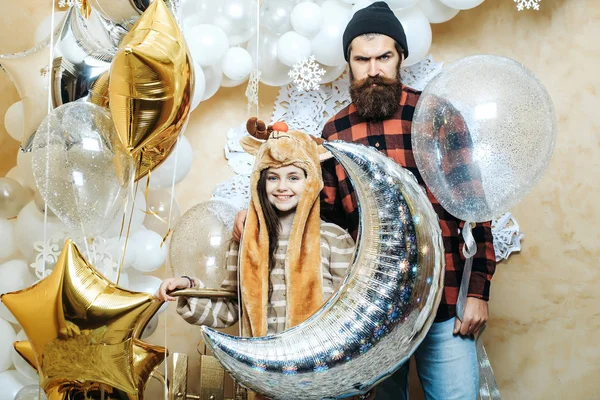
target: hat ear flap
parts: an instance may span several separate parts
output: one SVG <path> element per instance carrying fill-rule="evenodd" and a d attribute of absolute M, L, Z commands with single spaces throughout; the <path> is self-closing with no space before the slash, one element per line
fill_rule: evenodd
<path fill-rule="evenodd" d="M 258 153 L 260 148 L 265 142 L 266 141 L 260 140 L 252 136 L 245 136 L 240 139 L 240 144 L 245 151 L 250 154 L 256 156 Z"/>
<path fill-rule="evenodd" d="M 309 135 L 317 145 L 317 146 L 319 157 L 320 162 L 323 162 L 334 157 L 333 156 L 328 150 L 326 150 L 322 144 L 326 141 L 325 139 L 316 137 Z"/>

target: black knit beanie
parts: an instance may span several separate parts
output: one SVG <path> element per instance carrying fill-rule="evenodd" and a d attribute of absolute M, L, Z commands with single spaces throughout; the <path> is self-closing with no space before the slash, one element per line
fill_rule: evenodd
<path fill-rule="evenodd" d="M 348 62 L 348 49 L 353 39 L 363 34 L 370 33 L 376 33 L 383 34 L 392 38 L 401 46 L 404 51 L 405 59 L 409 55 L 406 37 L 403 26 L 388 5 L 383 1 L 378 1 L 356 12 L 348 24 L 343 35 L 343 43 L 344 57 Z"/>

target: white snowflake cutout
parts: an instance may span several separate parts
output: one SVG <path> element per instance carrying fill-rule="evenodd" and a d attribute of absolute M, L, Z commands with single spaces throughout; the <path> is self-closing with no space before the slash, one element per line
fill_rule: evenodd
<path fill-rule="evenodd" d="M 518 4 L 516 4 L 518 12 L 523 10 L 526 9 L 528 10 L 531 9 L 538 11 L 539 9 L 539 4 L 542 0 L 515 0 L 513 1 Z"/>
<path fill-rule="evenodd" d="M 314 56 L 312 56 L 303 59 L 294 65 L 288 74 L 293 80 L 294 83 L 299 91 L 305 91 L 318 90 L 320 81 L 321 81 L 323 75 L 325 75 L 326 71 L 320 67 L 316 61 Z"/>
<path fill-rule="evenodd" d="M 81 7 L 81 0 L 59 0 L 58 4 L 60 8 L 70 7 L 74 6 L 77 7 Z"/>

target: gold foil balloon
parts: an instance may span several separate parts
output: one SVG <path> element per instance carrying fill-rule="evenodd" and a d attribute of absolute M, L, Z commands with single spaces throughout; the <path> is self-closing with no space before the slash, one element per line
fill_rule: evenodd
<path fill-rule="evenodd" d="M 32 161 L 34 178 L 41 195 L 51 210 L 71 229 L 82 232 L 83 236 L 94 236 L 105 231 L 117 214 L 121 211 L 127 195 L 127 191 L 133 180 L 134 168 L 133 161 L 118 138 L 108 111 L 94 104 L 82 102 L 71 102 L 54 109 L 44 120 L 36 133 L 32 147 Z"/>
<path fill-rule="evenodd" d="M 109 85 L 109 100 L 111 113 L 120 139 L 127 149 L 133 155 L 137 168 L 137 179 L 141 178 L 161 163 L 170 153 L 189 116 L 192 92 L 192 66 L 183 35 L 171 13 L 162 0 L 155 0 L 147 9 L 123 40 L 111 66 Z"/>
<path fill-rule="evenodd" d="M 16 217 L 21 209 L 31 200 L 32 196 L 31 191 L 25 188 L 19 183 L 11 178 L 4 177 L 0 179 L 0 218 L 9 218 Z"/>
<path fill-rule="evenodd" d="M 166 352 L 164 348 L 144 343 L 139 339 L 144 327 L 162 304 L 148 294 L 124 290 L 113 284 L 96 271 L 84 258 L 73 243 L 68 239 L 51 274 L 29 288 L 19 291 L 2 295 L 2 301 L 18 320 L 30 341 L 17 342 L 14 347 L 32 366 L 36 367 L 40 376 L 40 385 L 51 400 L 65 399 L 74 391 L 92 390 L 102 384 L 127 393 L 129 399 L 142 399 L 144 387 L 152 372 L 164 359 Z"/>
<path fill-rule="evenodd" d="M 188 275 L 198 277 L 206 288 L 219 289 L 227 276 L 226 263 L 227 252 L 231 241 L 231 234 L 236 211 L 234 207 L 225 202 L 213 200 L 196 205 L 182 216 L 175 228 L 171 241 L 169 252 L 170 262 L 177 276 L 182 275 Z"/>

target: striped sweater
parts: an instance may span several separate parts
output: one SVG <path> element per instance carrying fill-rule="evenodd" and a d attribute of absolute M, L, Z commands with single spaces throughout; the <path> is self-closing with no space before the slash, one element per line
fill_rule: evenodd
<path fill-rule="evenodd" d="M 348 233 L 337 225 L 321 221 L 321 259 L 324 299 L 329 298 L 340 285 L 354 254 L 354 241 Z M 234 324 L 238 319 L 238 306 L 237 302 L 222 300 L 213 301 L 206 299 L 179 297 L 177 311 L 188 323 L 199 325 L 205 325 L 215 328 L 223 328 Z M 289 236 L 281 235 L 276 252 L 276 265 L 270 272 L 270 282 L 272 286 L 272 292 L 270 297 L 267 321 L 268 327 L 267 334 L 275 334 L 285 329 L 286 305 L 285 259 L 289 240 Z M 227 264 L 228 278 L 222 283 L 222 289 L 237 291 L 237 271 L 239 243 L 232 241 L 227 256 Z M 203 283 L 196 279 L 196 286 L 203 287 Z"/>

